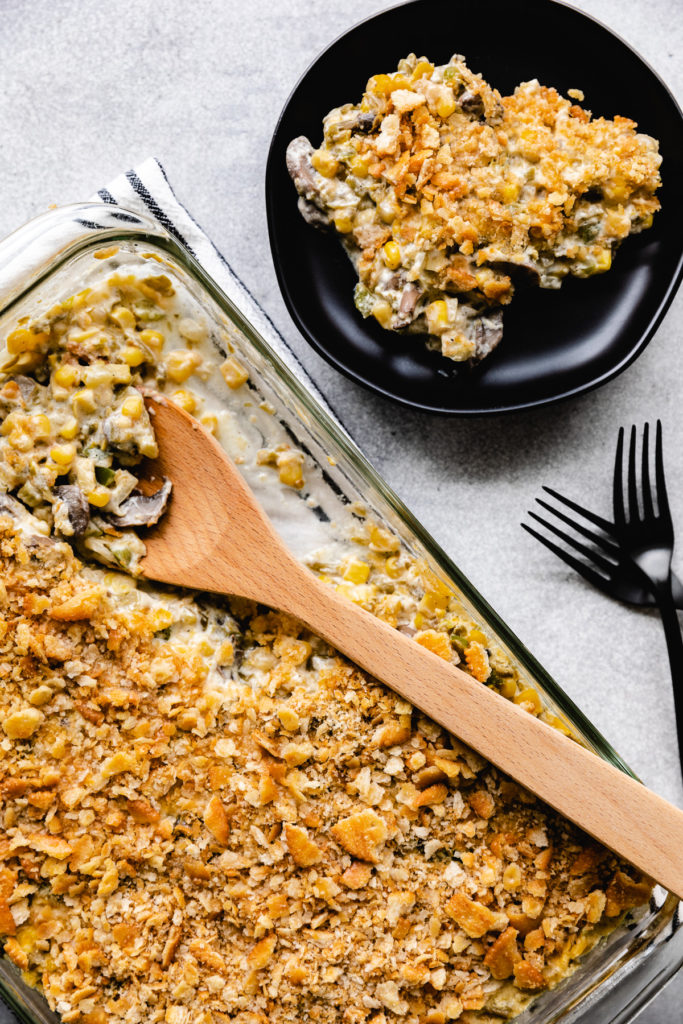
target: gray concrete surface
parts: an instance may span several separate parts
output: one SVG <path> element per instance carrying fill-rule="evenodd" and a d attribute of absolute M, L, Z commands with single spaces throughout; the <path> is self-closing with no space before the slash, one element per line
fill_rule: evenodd
<path fill-rule="evenodd" d="M 371 0 L 216 0 L 85 3 L 74 0 L 0 0 L 0 237 L 52 204 L 78 200 L 148 155 L 160 157 L 178 193 L 265 306 L 374 464 L 534 653 L 651 787 L 680 804 L 683 798 L 664 641 L 657 617 L 610 602 L 566 571 L 519 529 L 519 522 L 542 483 L 554 484 L 606 514 L 609 510 L 609 472 L 618 425 L 662 417 L 672 506 L 683 544 L 683 442 L 681 345 L 683 293 L 674 303 L 651 346 L 625 374 L 600 391 L 559 407 L 504 419 L 447 421 L 401 410 L 346 381 L 310 351 L 293 326 L 281 300 L 271 264 L 263 200 L 263 175 L 268 145 L 276 118 L 293 84 L 321 48 L 357 20 L 389 5 Z M 682 100 L 683 11 L 678 0 L 581 0 L 576 5 L 605 22 L 640 51 Z M 683 975 L 639 1017 L 642 1024 L 675 1023 L 682 1017 Z M 683 574 L 683 555 L 675 560 Z"/>

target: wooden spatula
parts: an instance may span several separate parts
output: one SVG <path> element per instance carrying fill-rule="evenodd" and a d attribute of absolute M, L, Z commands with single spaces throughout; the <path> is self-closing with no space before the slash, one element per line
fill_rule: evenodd
<path fill-rule="evenodd" d="M 144 537 L 148 552 L 142 563 L 142 574 L 150 580 L 217 593 L 243 596 L 293 615 L 372 675 L 376 677 L 607 847 L 683 898 L 683 813 L 632 778 L 343 597 L 300 564 L 285 546 L 239 473 L 215 440 L 189 415 L 163 397 L 146 397 L 161 453 L 152 467 L 153 474 L 170 478 L 174 484 L 170 507 L 159 524 Z"/>

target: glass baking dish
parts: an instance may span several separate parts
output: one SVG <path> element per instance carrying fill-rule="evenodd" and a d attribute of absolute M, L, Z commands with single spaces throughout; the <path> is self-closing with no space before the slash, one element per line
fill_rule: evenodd
<path fill-rule="evenodd" d="M 312 564 L 312 552 L 323 543 L 342 541 L 354 517 L 367 515 L 390 528 L 409 552 L 424 561 L 451 588 L 470 615 L 502 649 L 514 665 L 523 684 L 535 687 L 544 702 L 578 740 L 627 773 L 630 769 L 502 621 L 369 464 L 351 440 L 292 373 L 187 250 L 150 219 L 103 204 L 81 204 L 52 211 L 32 221 L 0 243 L 0 327 L 4 332 L 28 311 L 48 310 L 53 303 L 82 289 L 89 279 L 109 268 L 133 267 L 151 256 L 165 264 L 165 271 L 181 285 L 221 351 L 232 351 L 249 371 L 247 402 L 234 391 L 220 399 L 248 424 L 238 443 L 261 448 L 286 440 L 305 454 L 308 484 L 305 494 L 291 491 L 285 503 L 264 480 L 269 474 L 244 473 L 295 554 Z M 683 963 L 683 935 L 676 898 L 657 887 L 648 907 L 633 913 L 579 961 L 575 971 L 558 986 L 540 997 L 516 1019 L 517 1024 L 600 1021 L 604 1024 L 622 1024 L 633 1019 Z M 0 958 L 0 995 L 25 1022 L 56 1021 L 41 995 L 24 984 L 15 966 Z"/>

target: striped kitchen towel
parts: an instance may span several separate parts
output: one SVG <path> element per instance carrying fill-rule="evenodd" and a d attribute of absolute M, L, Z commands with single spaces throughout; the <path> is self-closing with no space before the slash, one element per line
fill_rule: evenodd
<path fill-rule="evenodd" d="M 180 243 L 186 247 L 297 378 L 313 395 L 320 405 L 342 426 L 338 418 L 276 327 L 273 322 L 207 235 L 177 198 L 159 161 L 150 157 L 135 168 L 120 175 L 91 198 L 152 218 Z"/>

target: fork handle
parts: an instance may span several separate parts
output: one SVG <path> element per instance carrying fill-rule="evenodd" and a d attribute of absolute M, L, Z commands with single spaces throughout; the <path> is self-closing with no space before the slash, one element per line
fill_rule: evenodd
<path fill-rule="evenodd" d="M 683 762 L 683 636 L 680 625 L 673 592 L 671 574 L 668 580 L 654 590 L 663 625 L 670 664 L 679 752 L 679 759 Z"/>

